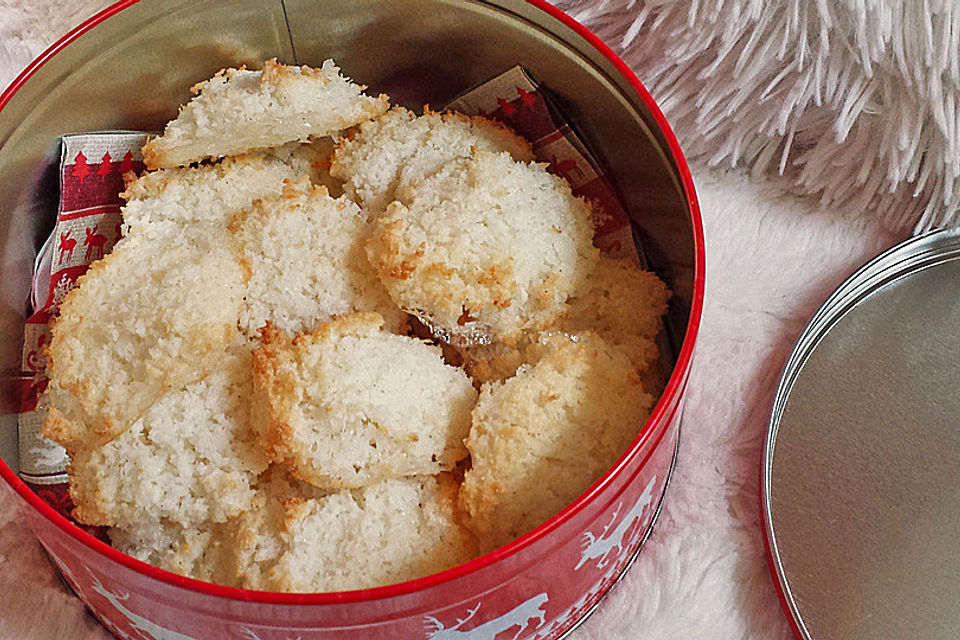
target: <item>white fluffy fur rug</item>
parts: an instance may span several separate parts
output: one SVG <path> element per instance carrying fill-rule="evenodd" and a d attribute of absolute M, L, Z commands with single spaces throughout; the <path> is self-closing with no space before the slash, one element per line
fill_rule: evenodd
<path fill-rule="evenodd" d="M 558 4 L 597 32 L 633 65 L 672 123 L 689 157 L 701 158 L 712 166 L 749 165 L 757 175 L 775 171 L 788 176 L 797 192 L 819 196 L 825 206 L 848 205 L 883 217 L 893 225 L 909 223 L 922 230 L 960 221 L 960 3 L 953 0 L 893 2 L 874 0 L 562 0 Z"/>
<path fill-rule="evenodd" d="M 685 413 L 680 458 L 660 522 L 636 564 L 599 609 L 573 636 L 576 640 L 787 639 L 790 634 L 764 561 L 758 494 L 761 443 L 779 371 L 803 324 L 833 287 L 861 263 L 917 228 L 955 219 L 960 198 L 958 147 L 960 5 L 951 0 L 895 3 L 876 0 L 690 0 L 650 3 L 593 0 L 562 3 L 620 51 L 660 102 L 691 158 L 704 216 L 708 261 L 708 288 L 701 335 Z M 15 520 L 10 497 L 3 491 L 0 502 L 0 639 L 40 640 L 108 637 L 58 583 L 30 534 Z M 55 8 L 55 0 L 0 0 L 0 85 L 6 85 L 43 47 L 106 3 L 101 0 L 78 0 Z"/>

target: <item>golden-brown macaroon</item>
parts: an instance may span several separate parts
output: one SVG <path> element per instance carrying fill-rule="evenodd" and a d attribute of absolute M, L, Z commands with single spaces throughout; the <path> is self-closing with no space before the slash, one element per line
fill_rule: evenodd
<path fill-rule="evenodd" d="M 569 333 L 593 331 L 628 355 L 635 367 L 640 371 L 646 371 L 658 356 L 656 338 L 661 328 L 661 317 L 666 311 L 670 293 L 665 285 L 655 274 L 641 269 L 630 260 L 622 259 L 601 258 L 588 279 L 586 287 L 575 297 L 568 301 L 569 311 L 560 324 L 561 329 Z"/>
<path fill-rule="evenodd" d="M 149 235 L 167 233 L 167 222 L 179 227 L 204 225 L 221 230 L 225 235 L 228 224 L 237 213 L 259 198 L 280 193 L 285 180 L 291 180 L 301 175 L 294 168 L 273 155 L 256 153 L 227 158 L 215 164 L 167 169 L 145 173 L 128 183 L 121 197 L 127 202 L 122 210 L 125 230 L 124 235 L 145 233 Z"/>
<path fill-rule="evenodd" d="M 636 371 L 624 354 L 592 333 L 575 336 L 554 335 L 544 347 L 546 353 L 534 365 L 523 365 L 515 376 L 504 381 L 484 384 L 472 416 L 472 428 L 466 443 L 471 454 L 472 466 L 466 473 L 459 497 L 468 516 L 467 524 L 479 538 L 483 549 L 493 549 L 531 530 L 564 508 L 610 467 L 639 432 L 654 402 L 644 388 Z"/>
<path fill-rule="evenodd" d="M 517 161 L 530 161 L 534 158 L 531 144 L 500 123 L 477 116 L 471 117 L 456 112 L 440 113 L 428 111 L 419 116 L 404 107 L 394 107 L 376 119 L 363 123 L 354 134 L 341 139 L 332 157 L 331 175 L 345 181 L 344 190 L 372 216 L 380 215 L 392 200 L 402 198 L 403 191 L 432 175 L 451 160 L 470 156 L 477 150 L 492 152 L 507 151 Z"/>
<path fill-rule="evenodd" d="M 350 82 L 332 60 L 326 60 L 320 68 L 289 66 L 268 59 L 261 70 L 225 69 L 190 90 L 196 96 L 181 108 L 177 118 L 168 123 L 162 135 L 147 142 L 143 149 L 145 163 L 149 169 L 181 166 L 207 158 L 217 158 L 332 134 L 385 112 L 390 107 L 387 96 L 372 97 L 362 94 L 364 87 Z"/>
<path fill-rule="evenodd" d="M 640 372 L 649 392 L 654 394 L 662 388 L 662 368 L 659 364 L 657 340 L 670 293 L 664 283 L 653 273 L 643 270 L 631 260 L 601 257 L 580 293 L 567 301 L 568 310 L 559 323 L 559 332 L 571 334 L 592 331 L 623 352 Z M 556 330 L 537 333 L 526 333 L 510 345 L 502 343 L 451 345 L 476 386 L 494 380 L 503 380 L 514 375 L 521 365 L 534 363 L 542 353 L 542 346 Z"/>
<path fill-rule="evenodd" d="M 361 487 L 389 477 L 429 474 L 450 469 L 467 454 L 462 441 L 470 428 L 470 413 L 477 395 L 464 371 L 444 364 L 439 349 L 412 338 L 381 331 L 382 319 L 376 312 L 346 315 L 320 325 L 314 332 L 292 337 L 270 326 L 264 331 L 260 348 L 255 353 L 255 421 L 263 442 L 274 461 L 284 461 L 298 477 L 322 488 Z"/>
<path fill-rule="evenodd" d="M 214 371 L 202 380 L 167 394 L 151 407 L 126 431 L 105 445 L 75 451 L 69 467 L 70 490 L 75 506 L 74 517 L 86 524 L 131 527 L 139 522 L 158 520 L 195 527 L 212 522 L 221 522 L 249 508 L 254 495 L 252 487 L 267 464 L 266 455 L 257 447 L 250 422 L 250 398 L 252 394 L 252 358 L 250 345 L 241 342 L 224 354 Z"/>
<path fill-rule="evenodd" d="M 356 204 L 345 197 L 331 198 L 326 187 L 312 185 L 304 175 L 299 180 L 285 183 L 281 193 L 260 199 L 235 219 L 231 226 L 240 251 L 243 265 L 249 275 L 239 320 L 241 330 L 253 338 L 268 321 L 275 327 L 290 333 L 310 331 L 333 316 L 362 311 L 377 311 L 385 318 L 388 329 L 398 333 L 404 321 L 404 314 L 391 299 L 366 258 L 364 246 L 372 229 Z"/>
<path fill-rule="evenodd" d="M 200 526 L 185 526 L 178 523 L 153 518 L 135 522 L 123 527 L 110 528 L 108 534 L 112 546 L 122 552 L 139 560 L 168 571 L 192 578 L 234 587 L 239 586 L 231 572 L 225 569 L 230 566 L 229 555 L 229 524 L 219 524 L 207 523 Z"/>
<path fill-rule="evenodd" d="M 599 255 L 592 243 L 593 231 L 586 202 L 574 196 L 566 182 L 548 173 L 543 165 L 515 162 L 508 153 L 477 153 L 473 156 L 450 161 L 434 174 L 411 187 L 405 204 L 392 202 L 384 215 L 375 221 L 376 229 L 368 245 L 369 257 L 393 299 L 400 307 L 424 320 L 440 334 L 469 342 L 512 341 L 524 332 L 549 327 L 564 313 L 566 300 L 583 286 Z"/>
<path fill-rule="evenodd" d="M 306 500 L 317 500 L 330 494 L 294 478 L 281 466 L 272 465 L 260 474 L 251 485 L 254 493 L 246 509 L 225 522 L 201 522 L 187 526 L 165 518 L 149 517 L 119 526 L 110 527 L 108 533 L 112 545 L 119 550 L 140 560 L 174 573 L 231 587 L 244 587 L 245 577 L 263 561 L 264 546 L 275 542 L 281 535 L 280 531 L 266 530 L 267 526 L 282 526 L 282 519 L 266 519 L 266 509 L 278 509 L 280 505 Z M 258 527 L 256 533 L 250 527 Z"/>
<path fill-rule="evenodd" d="M 261 493 L 258 507 L 234 520 L 230 571 L 244 588 L 290 592 L 325 592 L 377 587 L 429 575 L 472 559 L 478 553 L 475 538 L 458 523 L 456 501 L 457 486 L 448 473 L 437 476 L 386 479 L 362 489 L 343 490 L 318 498 L 277 496 L 268 485 Z"/>
<path fill-rule="evenodd" d="M 59 317 L 54 321 L 47 359 L 53 390 L 45 399 L 51 410 L 43 432 L 70 451 L 98 446 L 123 433 L 150 407 L 168 393 L 197 381 L 217 368 L 223 354 L 236 335 L 244 277 L 233 250 L 219 233 L 165 221 L 163 233 L 146 239 L 142 233 L 125 236 L 105 258 L 92 264 L 61 304 Z"/>

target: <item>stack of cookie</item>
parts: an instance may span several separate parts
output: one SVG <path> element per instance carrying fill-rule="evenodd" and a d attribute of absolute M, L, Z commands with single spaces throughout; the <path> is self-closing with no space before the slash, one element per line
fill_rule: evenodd
<path fill-rule="evenodd" d="M 644 381 L 657 357 L 656 336 L 668 294 L 661 281 L 630 263 L 602 257 L 594 246 L 590 207 L 533 159 L 530 144 L 498 123 L 453 113 L 413 113 L 349 81 L 330 60 L 317 70 L 266 62 L 262 70 L 227 70 L 193 89 L 197 95 L 143 152 L 150 172 L 128 179 L 122 241 L 87 273 L 63 302 L 48 354 L 50 377 L 44 433 L 65 446 L 71 458 L 70 481 L 78 521 L 107 527 L 114 546 L 144 561 L 192 577 L 251 589 L 308 592 L 367 588 L 415 578 L 459 564 L 531 530 L 579 495 L 629 446 L 655 402 Z"/>

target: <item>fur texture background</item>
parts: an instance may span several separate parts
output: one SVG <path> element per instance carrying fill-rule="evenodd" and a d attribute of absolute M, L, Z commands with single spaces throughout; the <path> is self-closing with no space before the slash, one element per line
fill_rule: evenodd
<path fill-rule="evenodd" d="M 758 176 L 776 172 L 789 177 L 792 190 L 819 197 L 824 206 L 851 206 L 882 217 L 891 225 L 914 224 L 919 231 L 959 221 L 960 206 L 960 4 L 952 0 L 893 2 L 882 0 L 562 0 L 558 4 L 603 37 L 634 67 L 673 125 L 689 157 L 700 158 L 712 166 L 749 166 Z"/>
<path fill-rule="evenodd" d="M 702 329 L 685 409 L 680 458 L 658 526 L 634 567 L 574 637 L 578 640 L 636 639 L 785 640 L 791 637 L 764 560 L 758 493 L 760 451 L 777 379 L 792 343 L 826 295 L 856 267 L 910 232 L 956 216 L 960 185 L 954 185 L 958 169 L 958 5 L 950 0 L 898 4 L 879 0 L 687 0 L 644 3 L 609 0 L 562 1 L 561 5 L 594 29 L 631 64 L 663 108 L 691 159 L 706 227 L 708 287 Z M 0 639 L 38 640 L 109 637 L 59 583 L 30 533 L 19 523 L 9 491 L 0 493 Z M 0 86 L 4 86 L 47 45 L 107 3 L 100 0 L 55 4 L 53 0 L 0 0 Z"/>

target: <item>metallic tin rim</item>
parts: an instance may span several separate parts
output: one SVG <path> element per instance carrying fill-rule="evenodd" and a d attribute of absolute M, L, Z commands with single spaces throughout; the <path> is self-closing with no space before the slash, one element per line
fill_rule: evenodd
<path fill-rule="evenodd" d="M 163 570 L 130 557 L 88 534 L 54 510 L 29 489 L 4 462 L 0 460 L 0 475 L 18 495 L 55 526 L 87 547 L 132 570 L 163 582 L 215 597 L 271 604 L 330 604 L 377 600 L 410 593 L 438 585 L 471 573 L 511 555 L 544 536 L 567 520 L 605 488 L 627 463 L 632 461 L 652 434 L 648 426 L 664 421 L 670 404 L 685 388 L 692 362 L 694 347 L 701 320 L 705 283 L 705 245 L 701 216 L 691 173 L 674 134 L 655 101 L 630 68 L 599 38 L 572 18 L 544 0 L 524 0 L 531 5 L 570 28 L 603 55 L 627 81 L 647 109 L 667 143 L 667 157 L 674 162 L 682 190 L 687 202 L 693 236 L 694 260 L 693 296 L 685 336 L 668 384 L 638 437 L 606 473 L 566 508 L 530 532 L 508 544 L 478 558 L 436 574 L 392 585 L 370 589 L 334 593 L 294 594 L 255 591 L 222 586 L 189 578 Z M 45 51 L 20 74 L 0 96 L 0 111 L 35 72 L 71 42 L 100 23 L 139 0 L 121 0 L 75 28 Z"/>
<path fill-rule="evenodd" d="M 805 326 L 787 360 L 778 383 L 763 451 L 761 473 L 761 513 L 764 529 L 764 539 L 769 567 L 782 605 L 789 615 L 789 621 L 795 634 L 804 640 L 813 640 L 803 620 L 786 578 L 773 525 L 771 498 L 772 463 L 780 421 L 792 388 L 807 360 L 832 327 L 869 295 L 898 280 L 943 263 L 960 259 L 960 230 L 938 230 L 908 239 L 875 257 L 852 274 L 830 295 Z"/>
<path fill-rule="evenodd" d="M 785 365 L 780 385 L 786 385 L 784 394 L 777 393 L 777 401 L 785 401 L 796 377 L 810 353 L 814 350 L 823 336 L 850 310 L 880 287 L 888 285 L 905 276 L 956 258 L 960 251 L 960 236 L 954 231 L 934 231 L 908 240 L 884 252 L 856 271 L 832 293 L 809 321 Z M 778 413 L 783 409 L 781 404 L 774 404 L 774 411 Z"/>

